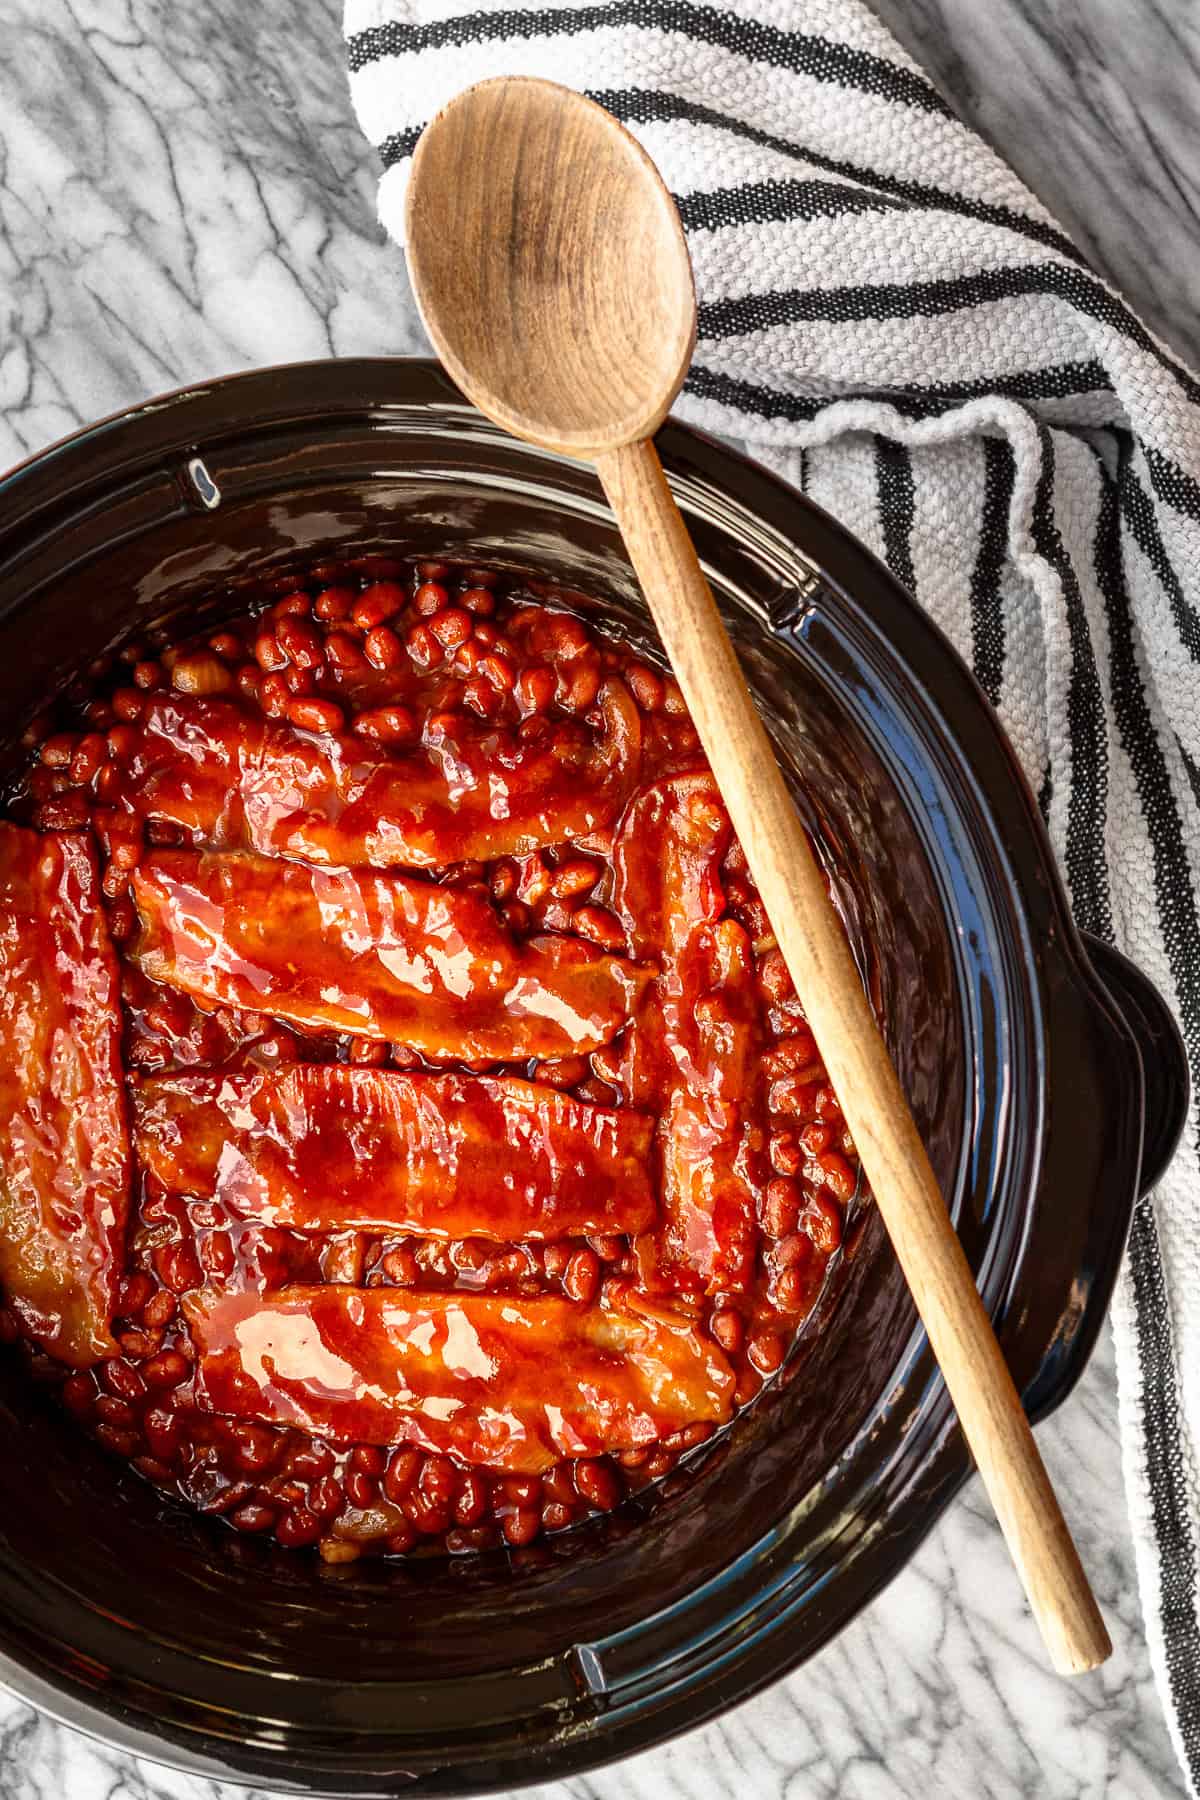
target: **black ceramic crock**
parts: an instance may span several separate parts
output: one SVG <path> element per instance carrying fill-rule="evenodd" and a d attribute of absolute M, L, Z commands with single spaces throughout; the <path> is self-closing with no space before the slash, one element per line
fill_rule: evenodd
<path fill-rule="evenodd" d="M 875 1215 L 814 1336 L 717 1446 L 619 1514 L 512 1555 L 326 1568 L 312 1555 L 276 1551 L 174 1507 L 91 1445 L 4 1360 L 0 1369 L 0 1680 L 59 1718 L 126 1748 L 193 1771 L 277 1788 L 362 1795 L 457 1794 L 576 1773 L 707 1719 L 810 1656 L 900 1569 L 969 1473 L 969 1458 Z M 879 563 L 801 495 L 702 435 L 668 423 L 659 448 L 804 810 L 826 853 L 889 1041 L 1028 1411 L 1041 1419 L 1066 1396 L 1086 1362 L 1110 1297 L 1133 1206 L 1165 1166 L 1184 1116 L 1187 1077 L 1171 1016 L 1130 964 L 1074 930 L 1038 813 L 993 713 L 957 656 Z M 0 735 L 11 744 L 43 697 L 130 630 L 252 597 L 289 570 L 374 553 L 457 557 L 531 571 L 588 594 L 598 614 L 643 637 L 647 618 L 591 473 L 500 435 L 427 362 L 333 362 L 260 371 L 166 397 L 80 433 L 0 481 Z"/>

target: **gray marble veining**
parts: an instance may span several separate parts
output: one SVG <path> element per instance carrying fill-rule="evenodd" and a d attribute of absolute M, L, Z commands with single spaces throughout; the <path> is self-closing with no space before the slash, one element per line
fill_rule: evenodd
<path fill-rule="evenodd" d="M 404 352 L 423 348 L 400 257 L 374 224 L 374 164 L 351 115 L 342 71 L 337 0 L 212 0 L 200 9 L 160 0 L 0 0 L 0 468 L 86 421 L 163 389 L 243 366 L 312 356 Z M 875 1607 L 811 1665 L 712 1726 L 612 1770 L 538 1793 L 542 1800 L 750 1796 L 764 1800 L 1018 1800 L 1167 1800 L 1184 1792 L 1149 1675 L 1121 1489 L 1113 1361 L 1106 1343 L 1071 1401 L 1040 1434 L 1114 1635 L 1116 1655 L 1102 1671 L 1075 1684 L 1049 1676 L 983 1496 L 972 1487 Z M 1200 144 L 1194 98 L 1200 74 L 1200 13 L 1169 1 L 878 0 L 883 15 L 968 117 L 998 144 L 1159 331 L 1196 360 L 1200 355 Z M 0 1800 L 223 1800 L 229 1790 L 117 1756 L 0 1695 Z"/>
<path fill-rule="evenodd" d="M 1200 133 L 1196 94 L 1200 55 L 1200 9 L 1186 0 L 951 0 L 872 0 L 876 13 L 942 88 L 954 105 L 1007 159 L 1077 240 L 1096 269 L 1122 291 L 1155 331 L 1193 363 L 1200 366 Z"/>

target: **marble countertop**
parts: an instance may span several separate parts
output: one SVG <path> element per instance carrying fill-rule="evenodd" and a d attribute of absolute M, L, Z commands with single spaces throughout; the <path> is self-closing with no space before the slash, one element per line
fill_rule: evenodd
<path fill-rule="evenodd" d="M 424 348 L 399 256 L 374 223 L 374 164 L 351 116 L 341 64 L 337 0 L 211 0 L 201 9 L 155 0 L 6 0 L 0 51 L 0 469 L 89 420 L 162 389 L 239 367 L 324 355 L 414 352 Z M 548 1798 L 682 1795 L 707 1800 L 741 1792 L 763 1800 L 905 1800 L 1124 1797 L 1163 1800 L 1184 1793 L 1149 1672 L 1121 1485 L 1114 1363 L 1106 1340 L 1073 1398 L 1039 1435 L 1113 1634 L 1115 1656 L 1098 1674 L 1070 1684 L 1048 1674 L 991 1515 L 974 1484 L 873 1609 L 801 1672 L 704 1730 L 589 1779 L 535 1791 Z M 1200 67 L 1200 13 L 1167 0 L 877 0 L 879 10 L 968 118 L 998 145 L 1162 336 L 1200 362 L 1200 145 L 1193 104 Z M 7 1800 L 217 1800 L 237 1793 L 119 1756 L 0 1696 L 0 1794 Z"/>

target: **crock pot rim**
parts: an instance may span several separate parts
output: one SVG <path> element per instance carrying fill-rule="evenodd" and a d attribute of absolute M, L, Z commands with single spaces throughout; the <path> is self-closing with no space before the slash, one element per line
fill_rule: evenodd
<path fill-rule="evenodd" d="M 400 378 L 423 389 L 424 400 L 472 411 L 436 365 L 422 359 L 359 359 L 258 370 L 186 387 L 89 426 L 32 457 L 0 480 L 0 501 L 7 513 L 0 540 L 38 522 L 39 515 L 150 456 L 185 447 L 171 426 L 182 408 L 228 411 L 231 404 L 260 425 L 279 396 L 294 386 L 311 406 L 313 387 L 337 385 L 328 402 L 348 407 L 358 391 L 369 413 L 400 403 L 385 391 Z M 664 462 L 701 467 L 725 486 L 734 485 L 749 509 L 784 505 L 801 509 L 807 522 L 803 553 L 853 605 L 864 584 L 883 584 L 891 598 L 916 611 L 884 566 L 808 500 L 731 449 L 672 419 L 659 436 Z M 756 1659 L 744 1660 L 732 1685 L 715 1678 L 660 1707 L 641 1708 L 591 1752 L 575 1743 L 563 1760 L 538 1755 L 515 1777 L 510 1763 L 490 1777 L 480 1765 L 468 1786 L 429 1787 L 427 1791 L 470 1792 L 578 1773 L 699 1723 L 763 1687 L 791 1663 L 777 1628 Z M 1011 751 L 983 695 L 936 627 L 920 614 L 913 627 L 934 664 L 950 655 L 964 692 L 991 722 L 993 743 L 1006 761 L 1014 806 L 1030 829 L 1020 852 L 1031 904 L 1039 896 L 1041 926 L 1054 929 L 1079 996 L 1091 994 L 1101 1007 L 1104 995 L 1073 924 L 1041 820 Z M 857 1571 L 857 1584 L 830 1619 L 823 1642 L 898 1572 L 971 1471 L 964 1448 L 947 1415 L 937 1445 L 921 1471 L 921 1510 L 890 1538 L 886 1562 L 878 1557 Z M 34 1671 L 0 1654 L 0 1681 L 64 1722 L 157 1761 L 164 1756 L 160 1727 L 147 1734 L 133 1717 L 106 1711 L 59 1683 L 49 1684 Z M 170 1765 L 243 1783 L 262 1780 L 287 1788 L 286 1772 L 267 1759 L 227 1762 L 217 1739 L 198 1755 L 170 1738 Z M 369 1783 L 356 1790 L 343 1784 L 338 1791 L 381 1792 Z M 318 1792 L 305 1780 L 295 1791 Z"/>

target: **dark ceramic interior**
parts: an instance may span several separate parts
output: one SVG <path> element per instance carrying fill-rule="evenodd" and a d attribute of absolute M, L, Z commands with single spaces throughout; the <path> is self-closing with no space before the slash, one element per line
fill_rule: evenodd
<path fill-rule="evenodd" d="M 360 1794 L 459 1793 L 572 1773 L 701 1721 L 811 1654 L 902 1565 L 967 1473 L 967 1456 L 875 1214 L 830 1290 L 823 1321 L 753 1408 L 656 1491 L 612 1517 L 509 1556 L 325 1568 L 314 1556 L 272 1550 L 177 1509 L 101 1454 L 25 1383 L 14 1359 L 0 1366 L 0 1678 L 69 1722 L 176 1765 L 278 1787 Z M 1071 927 L 1035 806 L 986 703 L 951 649 L 877 563 L 805 499 L 726 450 L 673 423 L 661 435 L 662 456 L 838 892 L 887 1036 L 1026 1402 L 1040 1416 L 1064 1396 L 1083 1367 L 1107 1303 L 1134 1201 L 1171 1152 L 1187 1090 L 1173 1025 L 1142 977 L 1098 946 L 1096 967 Z M 146 625 L 234 608 L 293 570 L 377 556 L 447 555 L 509 567 L 586 594 L 592 611 L 644 639 L 648 619 L 590 472 L 514 443 L 482 421 L 430 363 L 350 362 L 259 372 L 170 398 L 82 433 L 0 483 L 0 729 L 10 743 L 37 705 L 95 655 Z M 1143 1056 L 1150 1062 L 1143 1166 Z"/>

